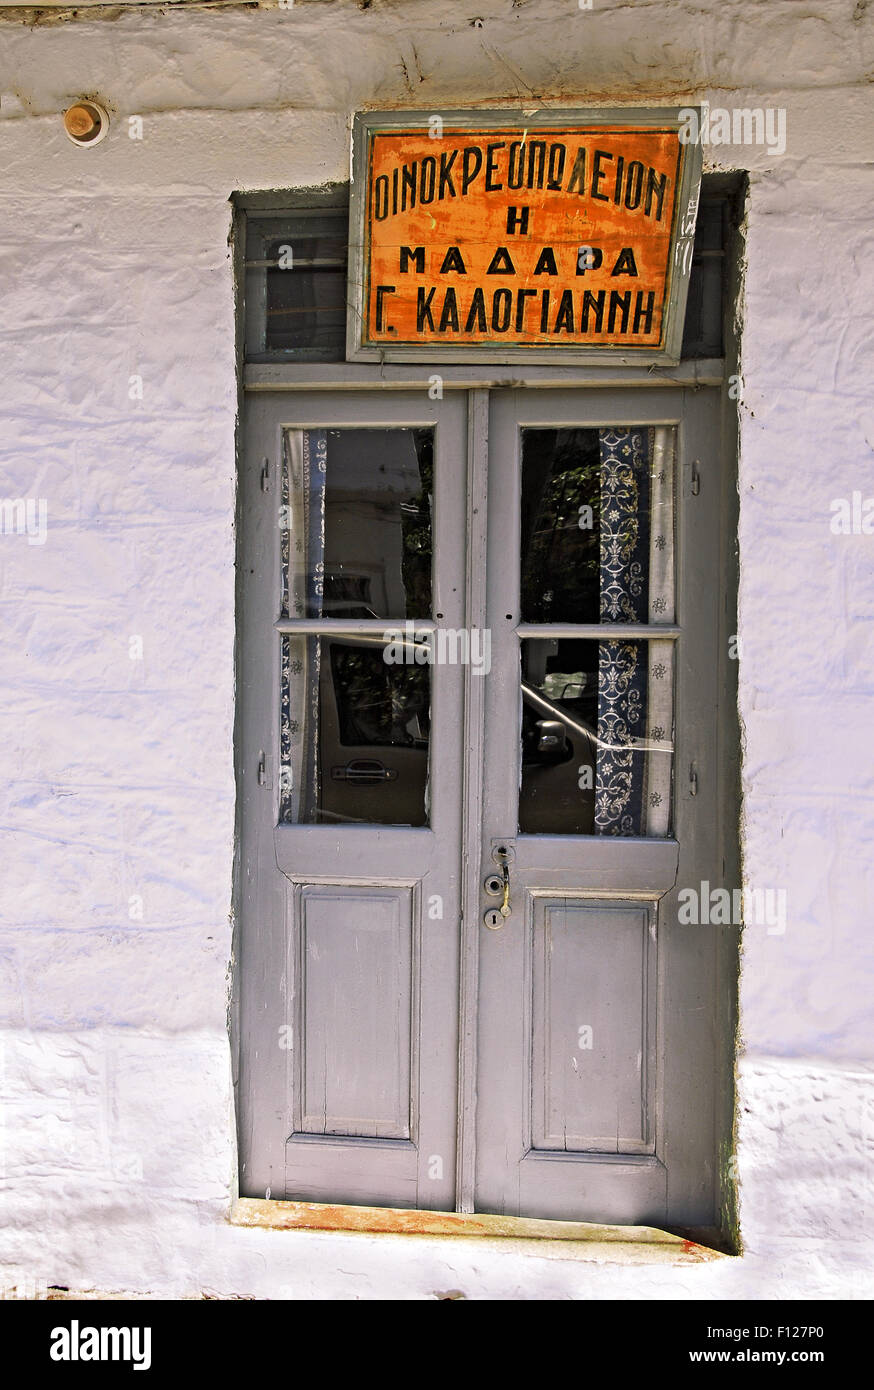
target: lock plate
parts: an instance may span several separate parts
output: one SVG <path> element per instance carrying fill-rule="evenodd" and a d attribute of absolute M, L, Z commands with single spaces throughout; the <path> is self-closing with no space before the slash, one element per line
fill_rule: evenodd
<path fill-rule="evenodd" d="M 490 846 L 492 860 L 500 869 L 505 864 L 513 863 L 515 859 L 515 848 L 512 842 L 506 838 L 491 839 Z"/>
<path fill-rule="evenodd" d="M 488 895 L 502 898 L 498 909 L 488 909 L 483 918 L 484 924 L 491 930 L 497 930 L 511 914 L 509 865 L 515 858 L 514 848 L 504 839 L 491 841 L 491 857 L 501 872 L 487 875 L 484 881 L 484 890 Z"/>

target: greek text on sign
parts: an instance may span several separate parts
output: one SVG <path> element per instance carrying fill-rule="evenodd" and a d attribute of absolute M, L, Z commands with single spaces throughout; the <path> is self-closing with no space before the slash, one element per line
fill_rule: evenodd
<path fill-rule="evenodd" d="M 433 360 L 524 354 L 529 359 L 572 349 L 575 356 L 677 359 L 698 195 L 694 148 L 683 144 L 674 112 L 646 112 L 646 119 L 571 121 L 546 112 L 541 123 L 520 123 L 494 115 L 484 129 L 478 112 L 468 114 L 476 128 L 433 117 L 430 125 L 381 124 L 376 116 L 358 118 L 365 127 L 356 142 L 365 170 L 356 174 L 357 227 L 352 223 L 353 254 L 359 246 L 350 356 L 419 357 L 423 348 Z"/>

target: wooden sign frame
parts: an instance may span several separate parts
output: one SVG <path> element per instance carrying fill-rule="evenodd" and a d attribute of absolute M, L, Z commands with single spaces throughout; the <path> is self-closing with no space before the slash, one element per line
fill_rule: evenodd
<path fill-rule="evenodd" d="M 496 364 L 560 362 L 674 365 L 679 362 L 701 176 L 702 157 L 700 144 L 680 142 L 679 130 L 688 123 L 688 108 L 682 108 L 687 118 L 682 121 L 678 107 L 561 110 L 542 109 L 532 114 L 516 109 L 494 110 L 453 110 L 437 114 L 423 111 L 368 112 L 356 114 L 353 131 L 347 318 L 347 360 L 399 362 L 491 362 Z M 551 131 L 554 141 L 578 142 L 577 163 L 580 158 L 579 145 L 588 150 L 578 174 L 575 166 L 569 175 L 564 155 L 570 151 L 570 142 L 561 156 L 563 178 L 548 174 L 544 183 L 543 156 L 537 147 L 540 164 L 532 176 L 530 162 L 528 178 L 538 190 L 545 187 L 563 195 L 566 227 L 567 185 L 575 186 L 580 198 L 571 205 L 581 211 L 574 235 L 582 241 L 582 221 L 588 221 L 586 245 L 580 245 L 583 271 L 565 269 L 557 283 L 547 261 L 547 273 L 534 289 L 527 290 L 519 310 L 518 289 L 514 325 L 523 324 L 519 332 L 533 333 L 537 341 L 508 341 L 489 331 L 487 341 L 454 343 L 434 337 L 428 339 L 409 327 L 401 330 L 401 336 L 388 337 L 389 332 L 397 333 L 384 306 L 393 303 L 397 317 L 411 318 L 411 286 L 433 277 L 433 268 L 421 269 L 423 262 L 406 255 L 404 268 L 410 279 L 404 281 L 405 298 L 390 298 L 387 286 L 380 288 L 379 305 L 380 319 L 376 319 L 376 295 L 370 280 L 375 255 L 385 267 L 389 255 L 399 256 L 400 245 L 371 245 L 370 209 L 373 202 L 372 181 L 375 141 L 381 134 L 394 139 L 381 142 L 378 153 L 392 145 L 398 149 L 401 137 L 409 136 L 415 149 L 437 129 L 443 132 L 432 140 L 435 158 L 440 153 L 440 139 L 467 134 L 483 137 L 484 147 L 489 134 L 499 132 L 509 136 L 502 146 L 505 160 L 514 158 L 510 145 L 515 148 L 517 169 L 523 169 L 519 142 L 526 142 L 529 160 L 533 155 L 530 142 L 545 141 Z M 571 323 L 576 309 L 581 329 L 585 310 L 587 332 L 589 322 L 602 324 L 603 297 L 596 307 L 590 294 L 588 304 L 583 304 L 582 291 L 599 282 L 606 295 L 610 294 L 607 265 L 590 266 L 596 255 L 598 224 L 590 219 L 601 215 L 609 197 L 597 190 L 611 187 L 615 174 L 616 204 L 621 210 L 612 218 L 627 218 L 622 205 L 630 206 L 627 179 L 623 201 L 621 183 L 624 160 L 619 155 L 613 168 L 591 157 L 599 153 L 594 143 L 599 133 L 606 137 L 600 144 L 640 136 L 651 144 L 661 137 L 672 154 L 671 172 L 657 176 L 667 181 L 657 187 L 657 197 L 673 182 L 666 264 L 661 260 L 668 225 L 658 230 L 657 267 L 661 311 L 658 336 L 651 330 L 651 341 L 644 345 L 618 341 L 585 342 L 573 339 Z M 519 207 L 507 207 L 498 201 L 484 210 L 480 230 L 485 238 L 485 228 L 497 249 L 521 244 L 510 235 L 511 212 L 519 223 L 525 189 L 518 194 Z M 443 226 L 434 233 L 436 247 L 452 244 L 451 212 L 460 205 L 456 189 L 439 210 Z M 564 324 L 556 314 L 558 296 L 570 273 L 581 278 L 575 288 L 580 293 L 567 299 Z M 389 216 L 389 183 L 387 175 L 379 175 L 379 206 L 384 207 L 383 219 Z M 635 321 L 645 325 L 649 320 L 644 311 L 657 302 L 648 291 L 646 301 L 636 300 L 642 311 Z M 488 191 L 497 191 L 501 186 L 496 152 Z M 624 263 L 616 256 L 614 269 L 624 290 L 629 289 L 628 279 L 623 279 Z M 393 195 L 402 214 L 407 209 L 397 201 L 406 196 L 395 181 Z M 556 299 L 544 301 L 543 289 L 558 285 Z M 565 267 L 577 248 L 566 243 L 563 247 Z M 648 213 L 655 205 L 661 213 L 661 202 L 651 204 L 652 183 L 646 190 Z M 487 284 L 507 285 L 500 271 L 487 270 L 498 279 Z M 470 322 L 476 307 L 481 332 L 483 320 L 480 305 L 470 305 Z M 586 271 L 598 268 L 599 275 L 584 285 Z M 608 322 L 620 320 L 619 308 L 614 316 L 612 300 L 605 301 L 611 305 Z M 641 206 L 640 179 L 638 175 L 636 211 Z M 628 241 L 632 241 L 632 227 L 620 229 Z M 549 151 L 550 169 L 556 143 L 543 147 Z M 673 163 L 673 134 L 677 135 L 676 157 Z M 510 295 L 501 303 L 501 313 L 511 302 Z M 543 221 L 547 212 L 542 206 L 536 215 Z M 526 250 L 534 246 L 537 239 L 531 234 Z M 429 210 L 428 219 L 436 227 L 435 214 Z M 562 221 L 558 205 L 552 215 Z M 422 158 L 422 186 L 424 186 L 424 166 L 427 161 Z M 510 183 L 506 167 L 507 189 L 516 186 Z M 618 233 L 615 226 L 610 229 L 614 240 Z M 485 246 L 485 239 L 469 245 Z M 399 276 L 395 273 L 391 277 L 396 286 Z M 624 262 L 634 264 L 634 254 Z M 447 289 L 444 284 L 444 314 Z M 657 283 L 650 273 L 649 284 Z M 412 214 L 414 193 L 410 192 Z M 456 317 L 454 293 L 452 311 Z M 532 304 L 540 310 L 533 314 Z M 537 332 L 545 324 L 546 332 Z M 497 313 L 496 300 L 492 312 Z M 656 173 L 650 166 L 649 175 Z"/>

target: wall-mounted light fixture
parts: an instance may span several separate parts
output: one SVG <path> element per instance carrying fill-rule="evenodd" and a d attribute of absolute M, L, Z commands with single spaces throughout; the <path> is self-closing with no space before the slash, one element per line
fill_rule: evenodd
<path fill-rule="evenodd" d="M 82 100 L 77 102 L 64 112 L 64 129 L 69 139 L 75 144 L 83 147 L 97 145 L 106 135 L 109 128 L 109 118 L 105 109 L 96 102 L 89 100 Z"/>

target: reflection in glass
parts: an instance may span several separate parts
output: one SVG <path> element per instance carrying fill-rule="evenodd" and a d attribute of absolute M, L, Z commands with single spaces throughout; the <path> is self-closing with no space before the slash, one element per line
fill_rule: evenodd
<path fill-rule="evenodd" d="M 386 644 L 380 637 L 282 637 L 281 663 L 280 820 L 287 823 L 360 823 L 422 826 L 427 823 L 426 791 L 430 730 L 430 667 L 413 663 L 386 663 Z"/>
<path fill-rule="evenodd" d="M 594 776 L 597 744 L 597 671 L 585 668 L 598 658 L 596 643 L 537 639 L 522 642 L 522 768 L 519 809 L 519 830 L 525 833 L 556 834 L 594 834 L 595 780 Z"/>
<path fill-rule="evenodd" d="M 670 833 L 673 645 L 670 641 L 624 642 L 537 638 L 522 641 L 522 769 L 518 824 L 522 833 L 583 835 L 662 836 Z"/>
<path fill-rule="evenodd" d="M 264 360 L 270 357 L 304 361 L 341 361 L 345 352 L 346 286 L 348 216 L 339 210 L 326 208 L 271 216 L 252 211 L 246 217 L 246 355 L 249 360 Z"/>
<path fill-rule="evenodd" d="M 316 355 L 327 354 L 345 327 L 346 309 L 346 254 L 344 228 L 341 222 L 336 228 L 329 225 L 317 235 L 291 235 L 287 229 L 284 235 L 268 240 L 264 248 L 265 304 L 265 335 L 264 348 L 266 352 L 288 351 Z"/>
<path fill-rule="evenodd" d="M 522 772 L 519 825 L 527 833 L 665 836 L 669 833 L 671 806 L 673 644 L 657 638 L 658 626 L 674 622 L 673 502 L 675 433 L 671 427 L 608 426 L 599 428 L 527 429 L 523 431 L 521 612 L 524 622 L 602 625 L 605 640 L 529 639 L 522 643 Z M 647 624 L 655 634 L 652 641 L 609 641 L 611 623 Z"/>
<path fill-rule="evenodd" d="M 523 621 L 579 623 L 667 621 L 653 584 L 653 559 L 658 561 L 661 573 L 673 556 L 672 465 L 673 432 L 667 428 L 611 427 L 522 430 L 521 612 Z"/>
<path fill-rule="evenodd" d="M 282 545 L 282 615 L 291 617 L 364 618 L 419 618 L 431 616 L 433 432 L 430 428 L 393 429 L 286 430 L 280 518 Z"/>
<path fill-rule="evenodd" d="M 522 436 L 521 565 L 521 613 L 523 622 L 598 622 L 599 589 L 600 465 L 598 430 L 571 427 L 567 429 L 524 429 Z"/>

